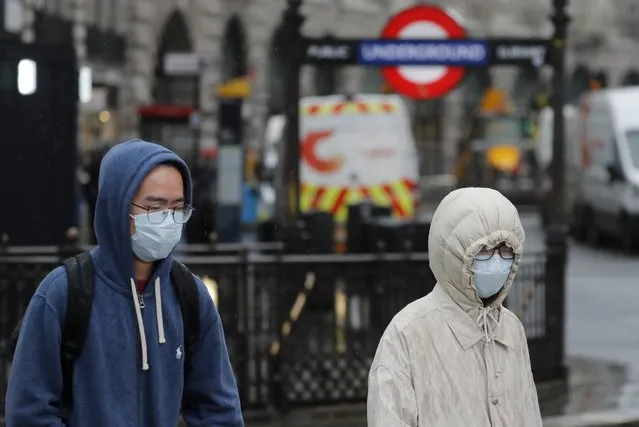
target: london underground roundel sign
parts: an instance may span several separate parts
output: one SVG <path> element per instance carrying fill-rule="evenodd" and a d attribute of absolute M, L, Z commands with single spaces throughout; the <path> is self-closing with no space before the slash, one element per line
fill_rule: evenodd
<path fill-rule="evenodd" d="M 431 66 L 391 66 L 382 68 L 382 73 L 388 84 L 399 93 L 414 99 L 433 99 L 443 96 L 458 85 L 464 77 L 466 72 L 465 68 L 460 66 L 451 66 L 433 65 Z M 430 5 L 419 5 L 404 10 L 390 19 L 381 34 L 381 39 L 444 39 L 465 39 L 467 35 L 463 27 L 447 13 L 439 7 Z M 446 44 L 442 43 L 442 48 L 447 48 Z"/>

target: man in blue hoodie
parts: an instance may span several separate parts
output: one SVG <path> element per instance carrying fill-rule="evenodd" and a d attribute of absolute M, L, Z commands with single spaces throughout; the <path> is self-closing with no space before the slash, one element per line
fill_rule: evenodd
<path fill-rule="evenodd" d="M 67 305 L 67 275 L 62 267 L 55 269 L 42 281 L 30 303 L 24 318 L 9 379 L 6 401 L 6 427 L 176 427 L 181 410 L 188 427 L 242 427 L 243 421 L 236 383 L 230 364 L 220 317 L 203 283 L 197 279 L 200 309 L 200 335 L 192 354 L 186 355 L 189 368 L 185 373 L 183 319 L 179 301 L 171 282 L 172 252 L 191 213 L 191 180 L 188 168 L 179 156 L 162 146 L 138 140 L 116 145 L 104 156 L 100 171 L 95 223 L 98 245 L 91 253 L 95 268 L 95 291 L 88 332 L 81 355 L 75 362 L 73 381 L 73 408 L 68 420 L 61 420 L 59 410 L 63 381 L 60 352 L 62 327 Z"/>

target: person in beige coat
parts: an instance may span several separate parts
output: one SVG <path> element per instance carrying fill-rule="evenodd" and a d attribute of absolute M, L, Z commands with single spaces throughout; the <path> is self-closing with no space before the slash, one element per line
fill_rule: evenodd
<path fill-rule="evenodd" d="M 525 235 L 516 207 L 496 190 L 485 188 L 463 188 L 452 192 L 444 198 L 434 214 L 428 239 L 429 264 L 437 282 L 431 293 L 407 306 L 394 317 L 381 338 L 369 375 L 367 414 L 369 427 L 543 427 L 536 390 L 532 375 L 526 336 L 520 320 L 510 311 L 502 306 L 519 268 Z"/>

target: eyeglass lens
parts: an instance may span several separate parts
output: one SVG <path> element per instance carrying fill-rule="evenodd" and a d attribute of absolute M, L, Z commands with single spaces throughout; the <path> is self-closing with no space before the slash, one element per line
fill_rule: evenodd
<path fill-rule="evenodd" d="M 165 209 L 159 210 L 149 209 L 148 216 L 149 222 L 155 224 L 159 224 L 165 221 L 170 212 L 172 213 L 173 220 L 175 223 L 182 224 L 186 223 L 190 218 L 193 211 L 192 207 L 188 206 L 183 206 L 173 209 Z"/>
<path fill-rule="evenodd" d="M 496 248 L 490 249 L 484 249 L 478 253 L 475 259 L 478 260 L 487 260 L 492 258 L 495 253 L 499 253 L 500 257 L 504 259 L 514 259 L 514 251 L 506 245 L 501 245 Z"/>

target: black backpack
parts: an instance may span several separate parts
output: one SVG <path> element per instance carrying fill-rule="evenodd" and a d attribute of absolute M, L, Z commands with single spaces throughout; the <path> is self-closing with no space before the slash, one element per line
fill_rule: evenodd
<path fill-rule="evenodd" d="M 60 403 L 60 417 L 67 420 L 70 415 L 73 403 L 73 395 L 72 388 L 73 380 L 74 362 L 81 354 L 87 333 L 92 307 L 94 292 L 94 267 L 92 259 L 88 252 L 84 252 L 63 262 L 68 280 L 67 306 L 61 341 L 61 359 L 63 379 L 62 401 Z M 197 343 L 200 331 L 199 312 L 199 295 L 196 282 L 193 276 L 186 266 L 174 260 L 171 269 L 171 276 L 180 305 L 183 319 L 185 343 L 185 357 L 189 355 Z M 12 355 L 15 351 L 22 323 L 21 318 L 14 331 L 12 337 Z"/>

